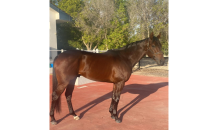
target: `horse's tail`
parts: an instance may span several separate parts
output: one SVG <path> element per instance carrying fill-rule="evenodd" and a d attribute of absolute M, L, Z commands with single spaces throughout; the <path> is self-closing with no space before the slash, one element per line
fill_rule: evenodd
<path fill-rule="evenodd" d="M 52 81 L 53 83 L 53 92 L 57 89 L 58 85 L 58 83 L 55 71 L 54 67 L 54 63 L 57 57 L 58 56 L 56 56 L 53 63 L 53 77 Z M 55 101 L 55 106 L 56 112 L 60 113 L 61 111 L 61 95 L 59 95 L 59 96 L 56 102 Z"/>

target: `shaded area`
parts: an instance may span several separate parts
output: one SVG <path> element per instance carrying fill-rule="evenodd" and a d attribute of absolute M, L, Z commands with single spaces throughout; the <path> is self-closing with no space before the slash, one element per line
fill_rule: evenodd
<path fill-rule="evenodd" d="M 164 87 L 168 85 L 168 82 L 160 82 L 162 83 L 157 83 L 145 85 L 137 84 L 132 84 L 126 85 L 122 91 L 121 95 L 128 92 L 129 93 L 133 94 L 137 94 L 138 96 L 135 98 L 133 100 L 123 107 L 119 109 L 118 110 L 118 115 L 120 112 L 120 116 L 119 117 L 121 120 L 122 121 L 124 116 L 128 111 L 142 100 L 147 97 L 151 94 L 156 92 L 159 88 Z M 79 115 L 81 119 L 82 118 L 86 112 L 87 112 L 98 104 L 112 97 L 112 92 L 110 92 L 96 99 L 81 107 L 74 111 L 77 112 L 83 110 L 85 110 Z M 58 123 L 62 121 L 64 119 L 70 115 L 68 114 L 62 118 L 58 120 Z M 110 103 L 109 105 L 108 103 L 108 111 L 109 109 Z M 127 108 L 126 109 L 126 110 L 123 109 Z"/>

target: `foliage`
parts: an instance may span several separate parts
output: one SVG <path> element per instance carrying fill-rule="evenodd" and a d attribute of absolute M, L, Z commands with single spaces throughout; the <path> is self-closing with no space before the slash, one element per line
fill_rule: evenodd
<path fill-rule="evenodd" d="M 129 25 L 127 16 L 126 15 L 127 12 L 126 11 L 124 3 L 125 4 L 122 0 L 119 1 L 117 1 L 117 6 L 118 8 L 116 12 L 112 22 L 111 23 L 112 27 L 109 30 L 108 36 L 106 40 L 105 38 L 103 41 L 103 43 L 108 43 L 108 49 L 116 49 L 120 47 L 125 46 L 128 42 L 129 33 L 128 32 Z M 101 48 L 103 48 L 102 46 Z M 104 49 L 106 49 L 105 47 Z"/>
<path fill-rule="evenodd" d="M 49 0 L 58 6 L 61 9 L 67 13 L 73 18 L 74 21 L 75 22 L 67 25 L 59 25 L 57 26 L 59 33 L 58 39 L 62 45 L 58 46 L 64 48 L 75 48 L 86 49 L 90 50 L 98 48 L 99 49 L 115 49 L 124 46 L 129 43 L 144 39 L 148 37 L 152 31 L 156 37 L 161 31 L 161 36 L 160 40 L 162 44 L 162 49 L 165 54 L 168 54 L 168 0 L 116 0 Z"/>

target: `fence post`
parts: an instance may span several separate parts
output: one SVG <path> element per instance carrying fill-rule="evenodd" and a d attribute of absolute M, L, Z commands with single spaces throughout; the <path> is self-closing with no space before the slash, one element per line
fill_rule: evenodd
<path fill-rule="evenodd" d="M 140 68 L 140 61 L 141 61 L 140 59 L 138 65 L 139 63 L 139 70 Z"/>
<path fill-rule="evenodd" d="M 61 53 L 65 52 L 63 51 L 65 50 L 61 49 Z"/>

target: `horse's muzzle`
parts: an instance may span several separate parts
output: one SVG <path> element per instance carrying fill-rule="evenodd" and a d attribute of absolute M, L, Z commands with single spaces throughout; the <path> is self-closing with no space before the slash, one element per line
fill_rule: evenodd
<path fill-rule="evenodd" d="M 157 64 L 159 66 L 163 66 L 165 62 L 165 59 L 163 58 L 159 60 L 158 59 Z"/>

